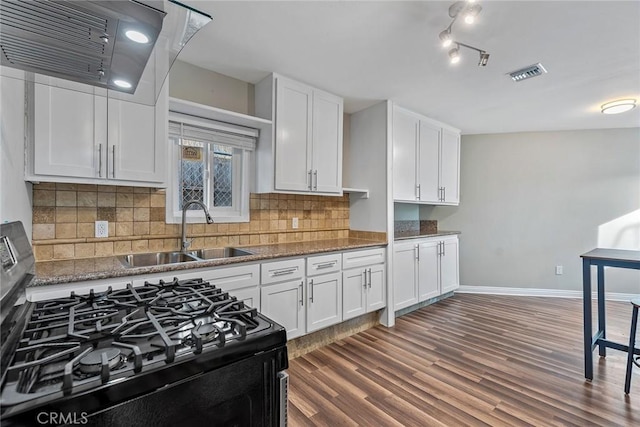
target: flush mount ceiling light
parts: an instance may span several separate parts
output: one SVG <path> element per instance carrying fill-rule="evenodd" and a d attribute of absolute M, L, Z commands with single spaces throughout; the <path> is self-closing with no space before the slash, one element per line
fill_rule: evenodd
<path fill-rule="evenodd" d="M 472 24 L 483 8 L 473 0 L 457 1 L 450 6 L 448 11 L 449 15 L 452 19 L 452 21 L 447 28 L 440 32 L 439 38 L 443 47 L 448 47 L 455 43 L 456 47 L 448 51 L 451 64 L 456 64 L 461 60 L 459 50 L 460 46 L 479 52 L 480 56 L 478 66 L 486 67 L 490 55 L 484 50 L 453 40 L 452 33 L 452 28 L 454 24 L 459 17 L 463 17 L 468 24 Z"/>
<path fill-rule="evenodd" d="M 621 99 L 606 103 L 601 105 L 601 112 L 604 114 L 617 114 L 629 111 L 636 107 L 636 99 Z"/>

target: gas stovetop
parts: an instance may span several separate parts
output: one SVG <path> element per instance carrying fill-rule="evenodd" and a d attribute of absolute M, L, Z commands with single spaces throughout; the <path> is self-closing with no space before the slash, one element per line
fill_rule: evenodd
<path fill-rule="evenodd" d="M 18 343 L 14 358 L 7 368 L 0 402 L 4 408 L 36 399 L 42 401 L 89 391 L 139 375 L 149 374 L 190 360 L 209 359 L 228 354 L 238 355 L 242 346 L 261 335 L 266 335 L 273 326 L 269 320 L 224 291 L 200 279 L 149 283 L 135 289 L 130 285 L 125 289 L 78 295 L 72 294 L 67 298 L 32 303 L 26 324 Z"/>

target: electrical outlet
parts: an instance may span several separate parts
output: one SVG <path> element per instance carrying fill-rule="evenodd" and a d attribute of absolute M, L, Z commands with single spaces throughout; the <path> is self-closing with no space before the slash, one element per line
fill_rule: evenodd
<path fill-rule="evenodd" d="M 299 225 L 298 218 L 296 217 L 295 216 L 292 220 L 292 228 L 294 229 L 298 229 Z"/>
<path fill-rule="evenodd" d="M 95 221 L 95 237 L 98 238 L 104 238 L 108 237 L 108 221 Z"/>
<path fill-rule="evenodd" d="M 555 274 L 558 275 L 562 275 L 563 273 L 563 266 L 561 265 L 559 265 L 555 267 Z"/>

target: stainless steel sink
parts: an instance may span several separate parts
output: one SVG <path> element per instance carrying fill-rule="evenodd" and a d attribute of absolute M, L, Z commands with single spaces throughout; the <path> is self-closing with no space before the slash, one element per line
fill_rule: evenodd
<path fill-rule="evenodd" d="M 161 265 L 177 263 L 198 261 L 199 260 L 192 255 L 180 252 L 160 252 L 158 253 L 146 253 L 125 255 L 121 257 L 121 261 L 128 267 L 139 267 Z"/>
<path fill-rule="evenodd" d="M 237 248 L 231 247 L 225 247 L 223 248 L 201 249 L 185 253 L 177 251 L 171 252 L 145 253 L 124 255 L 120 257 L 121 262 L 127 267 L 140 267 L 161 265 L 208 260 L 253 255 L 251 252 Z"/>
<path fill-rule="evenodd" d="M 225 248 L 220 248 L 202 249 L 194 251 L 189 252 L 189 254 L 197 258 L 204 260 L 226 258 L 243 256 L 254 255 L 250 252 L 242 249 L 231 247 L 223 247 Z"/>

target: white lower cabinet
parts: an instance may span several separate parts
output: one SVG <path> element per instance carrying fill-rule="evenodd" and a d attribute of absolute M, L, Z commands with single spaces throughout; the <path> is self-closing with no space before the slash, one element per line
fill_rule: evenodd
<path fill-rule="evenodd" d="M 345 253 L 343 255 L 343 265 L 355 266 L 355 268 L 345 269 L 342 274 L 343 284 L 343 304 L 342 317 L 344 321 L 369 312 L 377 310 L 386 306 L 386 271 L 383 263 L 370 265 L 366 262 L 384 262 L 384 249 L 379 249 Z"/>
<path fill-rule="evenodd" d="M 333 273 L 307 278 L 307 300 L 308 302 L 306 311 L 307 325 L 307 333 L 313 332 L 340 322 L 343 320 L 342 311 L 342 278 L 340 273 Z"/>
<path fill-rule="evenodd" d="M 305 315 L 305 304 L 304 289 L 305 283 L 304 279 L 300 279 L 276 284 L 272 284 L 262 287 L 260 292 L 261 302 L 261 313 L 283 326 L 287 332 L 287 340 L 306 334 Z"/>
<path fill-rule="evenodd" d="M 420 239 L 415 239 L 394 244 L 394 267 L 393 280 L 395 305 L 393 309 L 398 310 L 452 291 L 459 287 L 458 242 L 458 237 L 454 236 Z"/>

